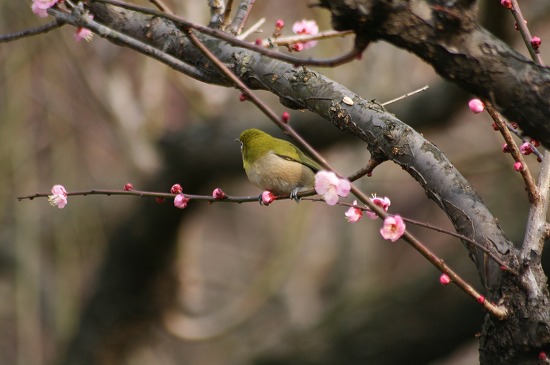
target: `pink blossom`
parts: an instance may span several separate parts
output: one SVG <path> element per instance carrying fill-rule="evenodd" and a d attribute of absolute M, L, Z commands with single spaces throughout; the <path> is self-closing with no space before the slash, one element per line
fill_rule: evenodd
<path fill-rule="evenodd" d="M 225 199 L 226 197 L 226 195 L 221 188 L 215 188 L 212 194 L 213 198 L 214 198 L 218 200 Z"/>
<path fill-rule="evenodd" d="M 48 9 L 54 6 L 58 1 L 59 0 L 33 0 L 33 3 L 31 9 L 33 13 L 40 17 L 46 17 L 48 16 L 47 9 Z"/>
<path fill-rule="evenodd" d="M 391 201 L 388 197 L 380 198 L 375 195 L 377 194 L 373 194 L 371 198 L 371 201 L 376 205 L 380 206 L 383 210 L 387 212 L 390 205 L 391 205 Z M 371 211 L 367 211 L 366 213 L 369 218 L 373 220 L 377 219 L 378 217 L 375 213 Z"/>
<path fill-rule="evenodd" d="M 77 42 L 79 42 L 83 40 L 85 40 L 89 43 L 91 41 L 93 37 L 93 33 L 90 29 L 82 27 L 78 27 L 74 34 L 74 37 Z"/>
<path fill-rule="evenodd" d="M 531 143 L 529 142 L 524 142 L 520 147 L 520 152 L 525 155 L 529 155 L 529 154 L 533 153 L 533 149 Z"/>
<path fill-rule="evenodd" d="M 513 167 L 515 171 L 519 171 L 523 170 L 523 166 L 521 162 L 515 162 L 513 166 Z"/>
<path fill-rule="evenodd" d="M 310 35 L 319 33 L 319 28 L 315 21 L 316 20 L 306 20 L 304 19 L 294 23 L 292 29 L 295 34 L 304 35 Z M 314 47 L 319 41 L 308 41 L 310 42 L 298 43 L 294 44 L 296 45 L 301 44 L 301 47 L 292 47 L 294 50 L 299 51 L 310 48 Z"/>
<path fill-rule="evenodd" d="M 393 242 L 397 241 L 405 232 L 405 224 L 403 220 L 398 214 L 394 216 L 387 216 L 384 221 L 383 227 L 380 230 L 382 237 L 387 240 L 391 240 Z"/>
<path fill-rule="evenodd" d="M 537 51 L 540 47 L 541 43 L 541 39 L 537 36 L 533 36 L 530 42 L 534 50 Z"/>
<path fill-rule="evenodd" d="M 471 111 L 475 114 L 477 114 L 483 112 L 485 107 L 483 103 L 480 99 L 474 98 L 475 99 L 471 99 L 468 104 Z"/>
<path fill-rule="evenodd" d="M 357 207 L 357 201 L 355 200 L 354 199 L 353 204 L 354 206 L 349 208 L 346 212 L 345 216 L 349 223 L 354 223 L 358 221 L 362 218 L 363 210 Z"/>
<path fill-rule="evenodd" d="M 130 191 L 134 189 L 134 188 L 133 184 L 129 183 L 128 183 L 124 185 L 124 191 Z"/>
<path fill-rule="evenodd" d="M 302 43 L 295 43 L 291 45 L 291 49 L 297 52 L 299 52 L 305 49 L 304 44 Z"/>
<path fill-rule="evenodd" d="M 186 197 L 182 194 L 180 193 L 176 195 L 176 196 L 174 199 L 174 206 L 180 209 L 183 209 L 187 207 L 189 200 L 190 199 Z"/>
<path fill-rule="evenodd" d="M 77 42 L 80 42 L 81 40 L 85 40 L 89 42 L 91 41 L 93 37 L 93 33 L 90 29 L 82 27 L 78 27 L 74 33 L 74 37 Z M 93 15 L 89 13 L 88 18 L 93 21 Z"/>
<path fill-rule="evenodd" d="M 450 277 L 446 274 L 444 273 L 440 276 L 439 280 L 442 285 L 448 285 L 451 281 Z"/>
<path fill-rule="evenodd" d="M 180 194 L 182 193 L 182 189 L 181 185 L 176 183 L 171 187 L 170 192 L 173 194 Z"/>
<path fill-rule="evenodd" d="M 278 19 L 275 23 L 275 28 L 280 31 L 284 27 L 285 23 L 283 19 Z"/>
<path fill-rule="evenodd" d="M 263 192 L 261 196 L 261 204 L 266 206 L 272 203 L 276 198 L 276 196 L 272 193 L 271 192 L 266 190 L 266 191 Z"/>
<path fill-rule="evenodd" d="M 315 178 L 315 189 L 318 194 L 323 195 L 324 200 L 326 201 L 328 205 L 335 205 L 338 201 L 339 197 L 347 197 L 349 193 L 351 188 L 351 183 L 346 179 L 336 177 L 338 176 L 333 172 L 323 170 L 316 173 Z"/>
<path fill-rule="evenodd" d="M 48 198 L 49 203 L 53 206 L 57 206 L 59 209 L 63 209 L 67 204 L 68 203 L 67 198 L 67 192 L 63 185 L 54 185 L 51 190 L 52 194 Z"/>

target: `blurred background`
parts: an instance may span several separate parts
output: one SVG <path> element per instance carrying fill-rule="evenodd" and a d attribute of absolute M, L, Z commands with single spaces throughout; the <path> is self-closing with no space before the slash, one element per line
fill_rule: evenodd
<path fill-rule="evenodd" d="M 54 184 L 62 184 L 70 191 L 92 189 L 120 189 L 129 181 L 137 189 L 166 191 L 179 182 L 186 193 L 209 194 L 218 186 L 230 195 L 253 195 L 261 192 L 247 181 L 242 168 L 239 145 L 233 141 L 244 128 L 256 127 L 283 136 L 252 104 L 238 102 L 239 91 L 199 83 L 137 53 L 95 37 L 91 43 L 75 42 L 72 28 L 65 27 L 52 32 L 0 45 L 0 306 L 0 363 L 22 365 L 63 364 L 262 364 L 477 364 L 477 334 L 484 318 L 479 306 L 453 286 L 441 287 L 438 272 L 405 244 L 383 241 L 378 232 L 381 222 L 365 219 L 353 225 L 344 220 L 345 209 L 320 203 L 280 201 L 264 208 L 258 204 L 210 204 L 192 201 L 184 211 L 146 198 L 93 196 L 71 198 L 63 211 L 50 206 L 46 199 L 17 201 L 17 196 L 49 191 Z M 512 241 L 521 242 L 528 207 L 525 191 L 508 155 L 501 154 L 501 142 L 487 115 L 472 115 L 466 106 L 470 96 L 439 78 L 430 67 L 413 56 L 386 43 L 372 44 L 359 62 L 320 71 L 368 100 L 386 101 L 428 84 L 430 89 L 387 108 L 439 147 L 478 191 Z M 358 183 L 366 192 L 391 197 L 391 212 L 449 229 L 451 224 L 411 178 L 389 162 Z M 350 174 L 365 165 L 369 157 L 366 147 L 310 112 L 291 111 L 291 123 L 343 173 Z M 315 18 L 323 31 L 330 28 L 329 13 L 296 1 L 262 1 L 255 4 L 249 24 L 265 16 L 264 33 L 252 35 L 249 40 L 270 36 L 276 19 L 285 19 L 284 35 L 290 35 L 293 21 Z M 482 286 L 459 240 L 411 226 L 412 231 L 478 288 Z M 480 22 L 525 55 L 510 14 L 496 4 L 483 3 Z M 30 12 L 30 2 L 14 1 L 0 3 L 0 34 L 6 34 L 45 23 Z M 546 1 L 522 1 L 522 7 L 533 34 L 543 39 L 542 56 L 549 56 L 543 40 L 550 38 L 549 5 Z M 209 22 L 206 2 L 172 1 L 167 4 L 186 19 L 203 24 Z M 304 52 L 304 56 L 331 57 L 350 50 L 352 39 L 335 39 Z M 285 110 L 273 95 L 260 93 L 278 114 Z M 536 172 L 535 158 L 528 159 Z"/>

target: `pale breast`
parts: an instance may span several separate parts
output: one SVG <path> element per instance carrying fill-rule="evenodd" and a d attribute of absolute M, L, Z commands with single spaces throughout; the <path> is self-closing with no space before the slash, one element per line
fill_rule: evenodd
<path fill-rule="evenodd" d="M 268 153 L 250 165 L 249 171 L 246 171 L 248 177 L 251 182 L 263 190 L 268 190 L 276 194 L 287 194 L 298 188 L 313 188 L 314 184 L 314 172 L 308 167 L 297 162 L 284 159 L 272 153 Z"/>

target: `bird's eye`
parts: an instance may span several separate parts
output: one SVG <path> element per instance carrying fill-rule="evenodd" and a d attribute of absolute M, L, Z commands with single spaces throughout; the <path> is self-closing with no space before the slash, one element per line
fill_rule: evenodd
<path fill-rule="evenodd" d="M 240 145 L 242 145 L 240 147 L 242 151 L 244 145 L 242 141 L 240 141 Z"/>

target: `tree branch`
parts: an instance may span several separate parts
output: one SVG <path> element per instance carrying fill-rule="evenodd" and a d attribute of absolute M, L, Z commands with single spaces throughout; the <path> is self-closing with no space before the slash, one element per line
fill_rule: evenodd
<path fill-rule="evenodd" d="M 383 0 L 332 1 L 322 0 L 320 5 L 331 11 L 333 26 L 336 30 L 355 30 L 357 37 L 365 37 L 370 40 L 384 40 L 415 54 L 431 65 L 442 77 L 455 83 L 467 91 L 483 99 L 487 99 L 509 120 L 517 122 L 526 134 L 540 140 L 546 147 L 550 147 L 550 125 L 547 121 L 550 108 L 550 69 L 536 64 L 509 47 L 477 24 L 475 7 L 463 6 L 458 2 L 434 2 L 425 0 L 410 2 Z"/>

